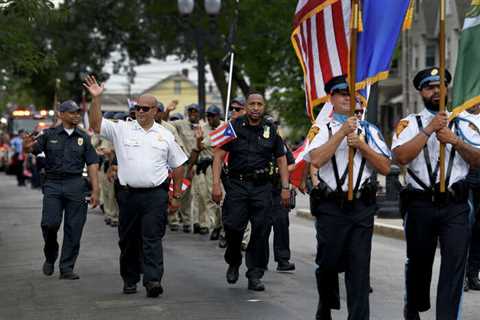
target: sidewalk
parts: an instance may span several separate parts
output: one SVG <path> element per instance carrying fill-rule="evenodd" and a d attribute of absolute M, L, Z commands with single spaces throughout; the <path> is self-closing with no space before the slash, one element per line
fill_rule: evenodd
<path fill-rule="evenodd" d="M 374 234 L 380 235 L 396 239 L 404 240 L 403 220 L 399 219 L 382 219 L 375 216 Z M 303 218 L 312 220 L 314 219 L 311 214 L 309 209 L 296 209 L 296 215 Z"/>

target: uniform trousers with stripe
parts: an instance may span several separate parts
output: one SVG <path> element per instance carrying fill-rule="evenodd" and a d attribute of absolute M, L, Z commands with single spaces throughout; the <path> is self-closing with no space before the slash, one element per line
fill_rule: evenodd
<path fill-rule="evenodd" d="M 317 287 L 319 295 L 319 309 L 340 309 L 339 285 L 338 274 L 345 271 L 345 283 L 347 296 L 348 320 L 369 320 L 369 288 L 371 245 L 374 221 L 374 216 L 376 205 L 365 205 L 360 199 L 349 205 L 341 207 L 333 200 L 318 200 L 311 197 L 310 200 L 312 213 L 316 219 L 315 223 L 317 243 L 316 263 L 318 267 L 316 271 Z"/>
<path fill-rule="evenodd" d="M 440 244 L 441 264 L 437 290 L 436 313 L 436 320 L 449 320 L 458 319 L 463 289 L 463 282 L 469 237 L 469 223 L 468 219 L 469 207 L 466 201 L 458 203 L 453 202 L 441 208 L 431 201 L 420 199 L 411 199 L 407 204 L 404 222 L 407 250 L 407 259 L 405 268 L 406 282 L 406 291 L 405 302 L 409 310 L 422 312 L 430 309 L 430 290 L 433 265 L 438 242 Z"/>

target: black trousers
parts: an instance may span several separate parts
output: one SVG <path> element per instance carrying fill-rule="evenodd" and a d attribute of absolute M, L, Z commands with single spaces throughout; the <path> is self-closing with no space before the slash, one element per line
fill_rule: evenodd
<path fill-rule="evenodd" d="M 284 207 L 281 202 L 281 191 L 273 187 L 272 198 L 272 210 L 270 210 L 268 218 L 267 239 L 269 239 L 272 228 L 273 228 L 273 244 L 274 258 L 276 262 L 288 262 L 291 257 L 289 235 L 289 209 Z M 269 242 L 267 241 L 266 253 L 267 259 L 267 264 L 268 266 L 269 254 Z"/>
<path fill-rule="evenodd" d="M 471 220 L 472 226 L 470 245 L 469 252 L 468 263 L 468 267 L 467 271 L 469 275 L 474 276 L 478 276 L 480 268 L 480 220 L 479 211 L 480 193 L 480 189 L 471 189 L 472 197 L 471 197 L 473 208 L 473 216 Z"/>
<path fill-rule="evenodd" d="M 339 272 L 345 272 L 345 283 L 347 296 L 348 320 L 369 320 L 369 283 L 371 247 L 374 219 L 375 205 L 367 206 L 358 200 L 354 204 L 340 208 L 335 201 L 324 200 L 320 203 L 311 200 L 311 210 L 316 218 L 315 225 L 317 242 L 316 269 L 317 287 L 319 294 L 319 304 L 325 309 L 339 309 L 340 305 L 338 276 Z"/>
<path fill-rule="evenodd" d="M 140 282 L 140 275 L 143 271 L 143 284 L 153 281 L 161 281 L 164 271 L 162 239 L 165 234 L 165 230 L 167 222 L 168 195 L 167 187 L 164 188 L 146 189 L 139 191 L 117 188 L 117 199 L 119 207 L 119 226 L 118 226 L 120 254 L 120 274 L 124 281 L 131 285 Z"/>
<path fill-rule="evenodd" d="M 14 168 L 14 172 L 16 176 L 18 186 L 24 186 L 25 184 L 26 177 L 24 175 L 24 161 L 26 160 L 19 160 L 19 156 L 17 153 L 15 156 L 14 154 L 15 161 Z"/>
<path fill-rule="evenodd" d="M 454 203 L 442 208 L 433 205 L 431 201 L 413 200 L 407 204 L 404 225 L 407 249 L 406 276 L 406 304 L 410 310 L 415 310 L 421 312 L 430 309 L 430 289 L 434 259 L 438 241 L 440 243 L 441 261 L 440 273 L 437 290 L 436 315 L 436 320 L 449 320 L 456 319 L 460 309 L 461 298 L 463 291 L 463 284 L 469 236 L 469 226 L 468 219 L 469 207 L 467 203 Z"/>
<path fill-rule="evenodd" d="M 246 265 L 248 269 L 246 274 L 247 278 L 262 278 L 267 264 L 267 258 L 265 254 L 268 243 L 267 231 L 268 223 L 268 212 L 272 210 L 272 187 L 271 183 L 267 183 L 259 185 L 255 183 L 230 178 L 228 184 L 225 200 L 222 220 L 224 227 L 227 244 L 225 255 L 225 260 L 229 265 L 240 266 L 242 262 L 241 245 L 243 234 L 249 221 L 251 224 L 251 235 L 249 244 L 246 251 Z"/>
<path fill-rule="evenodd" d="M 63 213 L 64 211 L 64 235 L 59 268 L 61 273 L 72 272 L 79 252 L 81 236 L 86 219 L 88 206 L 85 197 L 87 196 L 88 188 L 86 180 L 82 176 L 60 180 L 46 180 L 43 189 L 43 207 L 41 223 L 42 232 L 45 243 L 44 248 L 44 252 L 47 262 L 54 263 L 58 256 L 59 246 L 57 240 L 57 234 L 62 222 Z"/>

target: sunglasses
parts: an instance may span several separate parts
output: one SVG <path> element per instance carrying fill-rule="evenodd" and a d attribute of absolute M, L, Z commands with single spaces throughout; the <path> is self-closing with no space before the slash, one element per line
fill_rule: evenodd
<path fill-rule="evenodd" d="M 152 109 L 156 107 L 146 106 L 136 105 L 135 108 L 135 110 L 139 112 L 139 111 L 148 112 Z"/>
<path fill-rule="evenodd" d="M 232 109 L 236 112 L 240 112 L 241 111 L 245 109 L 241 107 L 233 107 Z"/>
<path fill-rule="evenodd" d="M 359 114 L 363 114 L 364 112 L 364 110 L 356 110 L 355 109 L 354 114 L 358 115 Z"/>

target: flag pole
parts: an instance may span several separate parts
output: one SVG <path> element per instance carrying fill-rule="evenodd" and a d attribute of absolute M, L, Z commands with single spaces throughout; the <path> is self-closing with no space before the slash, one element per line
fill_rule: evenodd
<path fill-rule="evenodd" d="M 235 9 L 233 22 L 230 26 L 229 37 L 228 36 L 230 54 L 228 82 L 227 92 L 227 96 L 225 110 L 225 122 L 229 121 L 228 120 L 228 116 L 231 98 L 231 92 L 232 84 L 233 72 L 235 53 L 235 45 L 234 45 L 238 20 L 239 10 L 239 4 L 240 0 L 235 0 Z"/>
<path fill-rule="evenodd" d="M 356 104 L 355 93 L 356 71 L 356 59 L 357 43 L 359 23 L 359 0 L 352 0 L 352 21 L 350 39 L 349 69 L 349 76 L 348 74 L 350 97 L 350 116 L 354 116 L 354 113 Z M 351 201 L 353 200 L 353 180 L 354 148 L 350 146 L 349 151 L 348 174 L 348 200 Z"/>
<path fill-rule="evenodd" d="M 446 11 L 445 0 L 440 0 L 440 20 L 439 24 L 440 28 L 439 41 L 440 78 L 440 102 L 439 111 L 444 112 L 446 108 L 445 107 L 446 85 L 445 87 L 445 21 Z M 446 188 L 445 183 L 445 144 L 441 142 L 440 147 L 440 152 L 439 159 L 440 163 L 439 167 L 440 179 L 440 192 L 444 193 Z"/>

